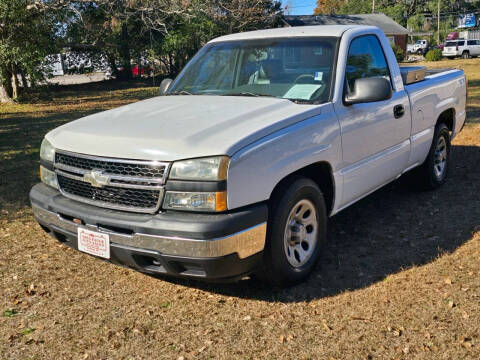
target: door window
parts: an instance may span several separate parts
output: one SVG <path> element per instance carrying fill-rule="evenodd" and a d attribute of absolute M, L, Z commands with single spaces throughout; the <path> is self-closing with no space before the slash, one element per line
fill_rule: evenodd
<path fill-rule="evenodd" d="M 362 78 L 383 77 L 391 82 L 389 69 L 387 63 L 383 50 L 376 36 L 372 35 L 357 37 L 351 43 L 347 59 L 346 78 L 347 91 L 351 93 L 354 89 L 355 80 Z"/>

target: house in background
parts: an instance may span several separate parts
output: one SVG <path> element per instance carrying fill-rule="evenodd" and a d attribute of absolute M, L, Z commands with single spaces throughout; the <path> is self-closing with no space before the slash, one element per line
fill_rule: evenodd
<path fill-rule="evenodd" d="M 374 14 L 337 15 L 288 15 L 284 16 L 285 21 L 291 26 L 331 25 L 367 25 L 376 26 L 383 30 L 390 42 L 395 44 L 401 48 L 406 55 L 407 51 L 407 42 L 409 31 L 386 15 L 381 13 L 376 13 Z"/>

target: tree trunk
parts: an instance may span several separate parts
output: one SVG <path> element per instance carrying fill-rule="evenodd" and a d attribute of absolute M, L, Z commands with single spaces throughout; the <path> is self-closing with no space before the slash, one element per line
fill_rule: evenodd
<path fill-rule="evenodd" d="M 0 103 L 10 103 L 13 101 L 11 97 L 9 95 L 6 88 L 2 85 L 0 83 Z"/>
<path fill-rule="evenodd" d="M 107 55 L 107 59 L 110 66 L 112 72 L 112 76 L 113 76 L 117 79 L 118 79 L 120 74 L 116 65 L 115 58 L 111 53 L 108 53 Z"/>
<path fill-rule="evenodd" d="M 7 66 L 2 67 L 0 70 L 2 72 L 2 76 L 4 80 L 2 84 L 0 81 L 0 102 L 13 102 L 12 95 L 11 79 L 11 75 L 8 64 Z"/>
<path fill-rule="evenodd" d="M 131 60 L 129 42 L 129 37 L 127 24 L 125 21 L 122 25 L 122 28 L 120 44 L 120 56 L 121 56 L 124 69 L 122 77 L 129 80 L 132 76 Z"/>
<path fill-rule="evenodd" d="M 12 64 L 11 82 L 12 86 L 12 97 L 15 101 L 18 97 L 19 95 L 19 85 L 18 78 L 15 66 Z"/>

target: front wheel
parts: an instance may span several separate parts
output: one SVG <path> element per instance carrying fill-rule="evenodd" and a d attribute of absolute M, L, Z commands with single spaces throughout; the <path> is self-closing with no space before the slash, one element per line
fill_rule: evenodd
<path fill-rule="evenodd" d="M 319 258 L 322 246 L 325 242 L 327 219 L 325 203 L 323 195 L 316 183 L 306 177 L 296 177 L 280 188 L 272 198 L 269 215 L 269 220 L 266 245 L 264 252 L 263 266 L 257 275 L 260 279 L 279 286 L 291 286 L 299 283 L 306 279 L 314 269 Z"/>

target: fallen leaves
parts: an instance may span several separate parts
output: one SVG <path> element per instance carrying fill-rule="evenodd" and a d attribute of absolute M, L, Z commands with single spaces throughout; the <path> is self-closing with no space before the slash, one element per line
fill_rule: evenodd
<path fill-rule="evenodd" d="M 388 326 L 387 328 L 388 332 L 389 332 L 396 337 L 401 337 L 405 330 L 403 326 L 401 327 L 396 327 Z"/>
<path fill-rule="evenodd" d="M 465 348 L 471 348 L 473 346 L 472 339 L 473 338 L 469 337 L 461 336 L 460 339 L 460 344 Z"/>
<path fill-rule="evenodd" d="M 28 288 L 26 291 L 26 294 L 29 296 L 34 296 L 36 293 L 35 289 L 35 285 L 32 283 Z"/>
<path fill-rule="evenodd" d="M 290 334 L 286 336 L 282 334 L 279 339 L 280 343 L 284 344 L 294 339 L 294 335 Z"/>
<path fill-rule="evenodd" d="M 453 185 L 442 189 L 447 198 L 456 199 L 440 206 L 451 221 L 438 222 L 446 234 L 442 238 L 432 237 L 432 242 L 425 241 L 432 233 L 430 216 L 422 216 L 424 200 L 431 195 L 403 193 L 387 190 L 368 199 L 344 220 L 333 218 L 342 242 L 327 245 L 326 260 L 307 283 L 291 289 L 274 292 L 255 282 L 226 285 L 192 285 L 188 282 L 158 280 L 77 254 L 40 232 L 30 212 L 22 216 L 12 211 L 8 225 L 9 238 L 2 242 L 0 262 L 4 284 L 0 291 L 0 353 L 2 358 L 27 358 L 37 354 L 46 359 L 62 358 L 62 353 L 81 359 L 84 355 L 91 359 L 161 357 L 180 360 L 217 357 L 255 359 L 273 359 L 287 357 L 321 359 L 369 359 L 372 351 L 372 359 L 436 359 L 441 357 L 478 359 L 480 310 L 479 281 L 480 232 L 474 239 L 469 239 L 473 221 L 463 214 L 478 218 L 477 202 L 468 202 L 465 188 L 470 183 L 475 191 L 468 196 L 478 201 L 477 182 L 479 171 L 470 165 L 478 158 L 480 126 L 476 125 L 475 146 L 455 145 L 456 163 L 469 168 L 461 176 L 454 178 Z M 396 224 L 368 204 L 376 203 L 375 196 L 395 205 L 402 219 Z M 365 282 L 359 290 L 355 269 L 359 264 Z M 436 245 L 446 246 L 448 251 L 437 256 Z M 367 249 L 357 259 L 358 243 Z M 418 245 L 415 250 L 404 250 L 410 242 Z M 25 230 L 24 221 L 30 221 L 33 229 Z M 411 229 L 404 229 L 405 221 L 412 220 Z M 394 245 L 396 239 L 406 239 L 399 246 Z M 33 328 L 37 330 L 25 335 L 21 332 Z M 38 345 L 35 339 L 44 340 L 46 345 Z M 418 201 L 418 206 L 410 206 L 410 200 Z M 369 220 L 378 216 L 383 223 Z M 460 228 L 463 237 L 454 237 Z M 364 210 L 368 215 L 354 216 Z M 342 228 L 351 222 L 352 228 Z M 379 208 L 390 211 L 379 203 Z M 354 224 L 360 232 L 353 231 Z"/>
<path fill-rule="evenodd" d="M 330 327 L 327 323 L 326 319 L 322 319 L 322 324 L 325 330 L 331 334 L 333 332 L 333 328 Z"/>

